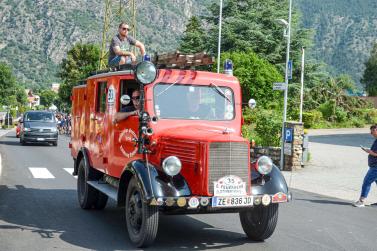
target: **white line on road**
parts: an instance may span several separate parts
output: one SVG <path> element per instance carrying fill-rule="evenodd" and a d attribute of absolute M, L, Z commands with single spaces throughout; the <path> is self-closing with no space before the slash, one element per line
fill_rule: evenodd
<path fill-rule="evenodd" d="M 54 179 L 55 177 L 49 172 L 47 168 L 39 167 L 29 167 L 29 169 L 32 174 L 34 178 L 41 179 Z"/>
<path fill-rule="evenodd" d="M 64 168 L 64 170 L 70 174 L 71 176 L 74 170 L 74 168 Z M 76 178 L 77 178 L 77 176 L 73 176 Z"/>

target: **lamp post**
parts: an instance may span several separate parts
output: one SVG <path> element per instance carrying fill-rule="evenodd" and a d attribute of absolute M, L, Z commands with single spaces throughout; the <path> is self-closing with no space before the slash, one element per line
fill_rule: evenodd
<path fill-rule="evenodd" d="M 217 69 L 217 73 L 221 72 L 220 71 L 220 65 L 221 49 L 221 34 L 222 30 L 221 32 L 222 26 L 222 9 L 223 3 L 222 5 L 223 1 L 221 0 L 220 1 L 220 5 L 219 22 L 219 28 L 218 45 L 218 58 Z"/>
<path fill-rule="evenodd" d="M 280 19 L 276 20 L 281 24 L 285 26 L 285 30 L 284 35 L 287 39 L 286 59 L 285 78 L 285 83 L 286 87 L 284 91 L 284 104 L 283 121 L 281 137 L 281 154 L 280 169 L 283 170 L 284 164 L 284 138 L 285 126 L 287 110 L 288 89 L 288 66 L 289 62 L 290 46 L 291 26 L 291 20 L 292 4 L 292 0 L 289 0 L 289 16 L 288 23 L 285 19 Z"/>
<path fill-rule="evenodd" d="M 300 98 L 300 117 L 299 122 L 302 123 L 303 104 L 303 95 L 304 79 L 304 72 L 305 56 L 305 49 L 306 48 L 302 47 L 302 54 L 301 71 L 301 81 Z"/>

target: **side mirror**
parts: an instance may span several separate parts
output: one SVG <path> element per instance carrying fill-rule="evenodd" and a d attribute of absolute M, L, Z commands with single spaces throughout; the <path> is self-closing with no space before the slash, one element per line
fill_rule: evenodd
<path fill-rule="evenodd" d="M 254 109 L 256 106 L 256 101 L 254 99 L 250 99 L 248 102 L 248 106 L 252 109 Z"/>
<path fill-rule="evenodd" d="M 122 95 L 120 99 L 120 103 L 123 105 L 128 105 L 131 101 L 131 99 L 129 95 Z"/>

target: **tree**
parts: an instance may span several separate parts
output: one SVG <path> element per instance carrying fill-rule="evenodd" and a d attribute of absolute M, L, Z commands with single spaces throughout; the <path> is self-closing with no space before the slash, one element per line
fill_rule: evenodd
<path fill-rule="evenodd" d="M 202 27 L 201 22 L 199 18 L 195 16 L 193 16 L 189 21 L 187 25 L 186 24 L 186 29 L 181 39 L 179 47 L 179 51 L 186 53 L 194 53 L 203 51 L 205 47 L 205 32 L 203 28 Z"/>
<path fill-rule="evenodd" d="M 284 28 L 276 22 L 276 19 L 288 19 L 288 5 L 287 1 L 266 0 L 262 1 L 258 0 L 228 0 L 223 9 L 223 26 L 221 50 L 224 52 L 229 51 L 243 51 L 252 50 L 260 57 L 266 59 L 273 64 L 285 63 L 286 44 L 286 40 L 283 36 L 283 32 Z M 292 19 L 292 32 L 291 37 L 292 55 L 294 60 L 296 59 L 302 46 L 310 47 L 312 42 L 309 30 L 305 29 L 299 29 L 298 24 L 299 14 L 294 11 Z M 206 46 L 208 51 L 215 53 L 217 50 L 219 5 L 215 3 L 210 8 L 211 15 L 206 18 L 210 27 Z"/>
<path fill-rule="evenodd" d="M 51 106 L 55 101 L 58 97 L 56 93 L 53 91 L 49 89 L 45 89 L 40 92 L 40 99 L 41 105 L 45 106 L 47 108 Z"/>
<path fill-rule="evenodd" d="M 63 80 L 63 84 L 61 86 L 59 90 L 59 97 L 66 107 L 70 106 L 70 100 L 71 92 L 73 87 L 79 84 L 79 81 L 84 80 L 89 74 L 97 69 L 98 62 L 100 54 L 100 50 L 98 46 L 93 44 L 85 44 L 77 43 L 73 48 L 68 51 L 67 56 L 62 62 L 60 66 L 59 77 Z"/>
<path fill-rule="evenodd" d="M 21 107 L 22 106 L 26 103 L 26 96 L 24 88 L 18 84 L 16 79 L 14 76 L 10 67 L 4 63 L 0 63 L 0 105 L 2 105 L 13 106 L 13 107 L 17 106 Z"/>
<path fill-rule="evenodd" d="M 365 69 L 361 82 L 364 85 L 365 89 L 370 96 L 377 96 L 377 43 L 375 43 L 372 50 L 369 58 L 365 64 Z"/>
<path fill-rule="evenodd" d="M 250 98 L 254 98 L 257 102 L 258 106 L 265 107 L 272 102 L 281 102 L 282 100 L 279 92 L 273 91 L 272 86 L 274 82 L 282 82 L 283 78 L 276 68 L 266 60 L 259 57 L 252 50 L 247 52 L 226 52 L 221 55 L 222 60 L 229 59 L 233 60 L 234 69 L 233 73 L 238 79 L 242 88 L 243 102 L 246 103 Z"/>

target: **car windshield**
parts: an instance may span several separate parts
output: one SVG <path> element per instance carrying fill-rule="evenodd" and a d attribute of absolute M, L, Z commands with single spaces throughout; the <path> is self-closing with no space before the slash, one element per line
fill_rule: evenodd
<path fill-rule="evenodd" d="M 181 119 L 204 120 L 232 120 L 234 117 L 234 101 L 232 89 L 211 84 L 207 86 L 171 84 L 161 83 L 154 86 L 154 107 L 156 116 L 163 119 Z"/>
<path fill-rule="evenodd" d="M 35 112 L 31 113 L 27 113 L 25 116 L 25 121 L 41 121 L 50 122 L 54 122 L 54 117 L 52 113 L 42 112 Z"/>

